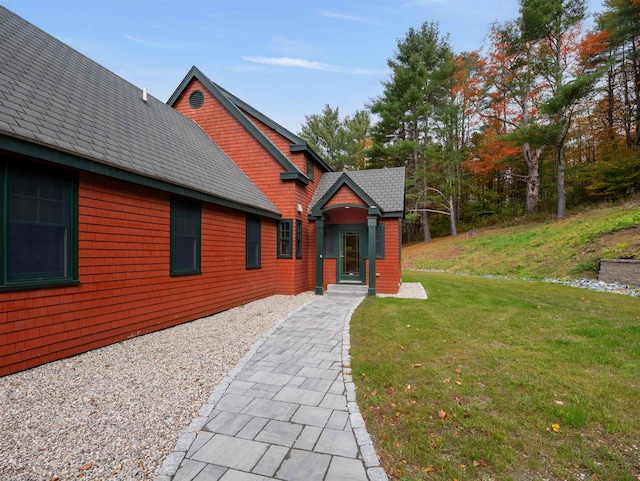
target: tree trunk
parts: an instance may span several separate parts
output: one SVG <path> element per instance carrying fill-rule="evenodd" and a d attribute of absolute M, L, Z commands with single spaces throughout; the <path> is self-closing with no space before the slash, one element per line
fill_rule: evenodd
<path fill-rule="evenodd" d="M 526 215 L 532 215 L 536 210 L 539 199 L 539 161 L 542 149 L 536 149 L 532 151 L 528 142 L 523 144 L 523 154 L 527 168 L 526 185 Z"/>
<path fill-rule="evenodd" d="M 454 199 L 453 195 L 452 194 L 449 198 L 450 220 L 450 226 L 451 236 L 454 238 L 458 237 L 457 236 L 457 230 L 455 210 Z"/>
<path fill-rule="evenodd" d="M 557 160 L 557 202 L 557 215 L 558 219 L 564 219 L 566 216 L 566 202 L 565 179 L 565 166 L 562 152 L 563 148 L 561 143 L 557 148 L 556 154 Z"/>
<path fill-rule="evenodd" d="M 424 234 L 424 242 L 427 243 L 431 241 L 432 240 L 430 232 L 429 220 L 427 212 L 423 212 L 421 216 L 422 223 Z"/>

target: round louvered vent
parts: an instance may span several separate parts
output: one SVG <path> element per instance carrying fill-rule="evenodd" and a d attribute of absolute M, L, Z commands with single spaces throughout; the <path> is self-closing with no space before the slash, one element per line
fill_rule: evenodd
<path fill-rule="evenodd" d="M 204 101 L 204 96 L 203 92 L 199 90 L 195 90 L 190 94 L 189 99 L 189 104 L 193 109 L 197 109 L 201 107 L 203 105 Z"/>

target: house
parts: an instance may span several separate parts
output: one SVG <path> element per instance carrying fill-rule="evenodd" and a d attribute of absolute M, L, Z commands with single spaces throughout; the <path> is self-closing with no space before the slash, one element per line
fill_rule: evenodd
<path fill-rule="evenodd" d="M 194 66 L 165 104 L 0 6 L 0 256 L 0 376 L 221 311 L 274 294 L 294 294 L 310 290 L 322 295 L 328 284 L 346 282 L 368 285 L 369 294 L 397 292 L 400 282 L 400 235 L 404 204 L 404 169 L 335 172 L 301 139 L 211 81 Z"/>

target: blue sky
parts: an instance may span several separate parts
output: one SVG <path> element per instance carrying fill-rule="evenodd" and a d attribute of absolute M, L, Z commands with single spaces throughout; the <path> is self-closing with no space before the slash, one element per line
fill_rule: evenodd
<path fill-rule="evenodd" d="M 382 92 L 381 82 L 390 78 L 386 61 L 393 56 L 398 39 L 403 37 L 410 27 L 420 27 L 424 21 L 438 21 L 441 34 L 450 34 L 450 43 L 456 52 L 476 50 L 482 45 L 492 22 L 516 19 L 520 5 L 517 0 L 247 0 L 193 0 L 180 2 L 165 0 L 3 0 L 4 6 L 139 87 L 147 87 L 150 94 L 165 102 L 193 64 L 212 80 L 294 132 L 298 132 L 306 114 L 320 114 L 325 103 L 339 108 L 341 116 L 353 113 Z M 601 0 L 588 0 L 589 13 L 601 11 Z"/>

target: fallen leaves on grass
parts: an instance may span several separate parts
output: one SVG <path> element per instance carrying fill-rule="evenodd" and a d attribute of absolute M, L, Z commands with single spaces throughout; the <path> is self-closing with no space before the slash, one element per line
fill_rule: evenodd
<path fill-rule="evenodd" d="M 560 425 L 556 423 L 555 423 L 551 425 L 551 428 L 547 427 L 546 430 L 546 431 L 550 432 L 552 431 L 556 433 L 560 432 Z"/>

